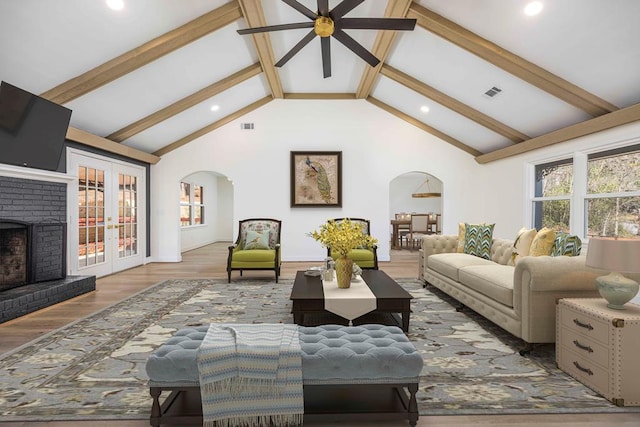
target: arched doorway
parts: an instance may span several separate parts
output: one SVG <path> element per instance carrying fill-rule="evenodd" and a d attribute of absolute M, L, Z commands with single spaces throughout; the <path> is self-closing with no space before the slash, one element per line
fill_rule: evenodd
<path fill-rule="evenodd" d="M 228 177 L 213 171 L 199 171 L 183 177 L 180 182 L 180 239 L 180 253 L 216 242 L 233 240 L 233 183 Z"/>
<path fill-rule="evenodd" d="M 400 175 L 390 181 L 389 198 L 389 215 L 390 221 L 396 219 L 396 214 L 429 213 L 440 215 L 439 220 L 439 227 L 441 230 L 442 219 L 443 182 L 436 177 L 426 172 L 418 171 L 412 171 Z M 391 236 L 391 249 L 399 247 L 394 241 L 393 225 L 390 230 Z"/>

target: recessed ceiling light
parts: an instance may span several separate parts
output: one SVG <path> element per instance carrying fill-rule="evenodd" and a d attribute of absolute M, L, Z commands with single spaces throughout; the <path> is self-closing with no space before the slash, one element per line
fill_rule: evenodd
<path fill-rule="evenodd" d="M 527 4 L 524 9 L 524 13 L 528 16 L 534 16 L 538 14 L 542 11 L 543 7 L 543 3 L 539 1 L 534 1 Z"/>
<path fill-rule="evenodd" d="M 430 111 L 429 107 L 425 105 L 424 105 L 420 107 L 420 110 L 421 112 L 426 114 L 427 113 Z"/>
<path fill-rule="evenodd" d="M 219 110 L 220 109 L 219 105 L 212 105 L 210 108 L 211 111 L 214 112 Z"/>
<path fill-rule="evenodd" d="M 115 10 L 122 10 L 124 7 L 124 0 L 106 0 L 107 5 L 110 9 Z"/>

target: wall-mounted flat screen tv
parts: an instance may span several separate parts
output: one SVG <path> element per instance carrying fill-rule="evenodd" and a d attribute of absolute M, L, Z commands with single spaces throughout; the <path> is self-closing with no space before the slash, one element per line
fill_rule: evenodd
<path fill-rule="evenodd" d="M 5 82 L 3 80 L 0 84 L 0 163 L 54 171 L 58 170 L 72 111 L 69 109 Z"/>

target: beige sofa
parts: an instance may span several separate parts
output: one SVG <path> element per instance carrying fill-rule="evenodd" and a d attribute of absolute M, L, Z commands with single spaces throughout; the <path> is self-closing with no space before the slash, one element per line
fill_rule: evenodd
<path fill-rule="evenodd" d="M 458 235 L 428 235 L 423 238 L 421 263 L 424 282 L 435 286 L 504 329 L 525 341 L 528 345 L 521 353 L 528 351 L 533 343 L 548 343 L 555 342 L 556 331 L 555 327 L 556 301 L 561 298 L 586 298 L 599 297 L 594 279 L 606 272 L 585 266 L 585 253 L 575 257 L 527 256 L 520 259 L 515 267 L 508 264 L 512 253 L 513 240 L 493 239 L 491 250 L 491 261 L 471 255 L 456 252 Z"/>

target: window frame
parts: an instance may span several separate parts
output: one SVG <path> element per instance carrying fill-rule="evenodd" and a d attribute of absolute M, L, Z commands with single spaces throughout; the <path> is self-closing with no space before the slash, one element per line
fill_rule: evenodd
<path fill-rule="evenodd" d="M 533 165 L 532 176 L 532 191 L 529 202 L 527 206 L 530 215 L 530 219 L 529 223 L 534 227 L 539 229 L 543 226 L 536 224 L 536 208 L 535 204 L 538 202 L 568 200 L 569 202 L 569 228 L 571 229 L 572 225 L 571 222 L 573 215 L 573 204 L 572 196 L 575 191 L 575 162 L 572 156 L 564 156 L 564 157 L 550 161 L 538 163 Z M 547 166 L 564 165 L 568 164 L 572 166 L 572 178 L 573 178 L 571 191 L 563 195 L 547 196 L 536 196 L 536 192 L 539 184 L 536 171 L 539 166 Z"/>
<path fill-rule="evenodd" d="M 640 191 L 619 193 L 588 194 L 588 162 L 590 158 L 596 158 L 613 154 L 621 154 L 636 151 L 640 148 L 640 137 L 618 143 L 600 146 L 536 160 L 529 162 L 525 170 L 526 183 L 527 189 L 525 199 L 524 219 L 531 227 L 535 227 L 536 221 L 534 203 L 538 201 L 557 200 L 569 199 L 570 207 L 570 216 L 569 223 L 570 233 L 579 236 L 584 242 L 588 241 L 587 229 L 588 225 L 587 210 L 587 200 L 604 197 L 618 197 L 640 196 Z M 543 165 L 552 165 L 556 163 L 561 163 L 567 160 L 572 160 L 573 166 L 573 188 L 571 193 L 566 196 L 550 196 L 544 197 L 535 195 L 536 185 L 536 168 Z"/>
<path fill-rule="evenodd" d="M 179 207 L 180 211 L 184 207 L 189 207 L 189 224 L 182 224 L 182 215 L 180 214 L 180 229 L 198 227 L 206 225 L 205 215 L 206 209 L 206 204 L 204 196 L 205 190 L 205 186 L 194 182 L 180 180 L 180 196 L 182 196 L 182 188 L 183 184 L 189 185 L 189 201 L 187 202 L 182 200 L 182 197 L 179 198 Z M 197 203 L 195 199 L 196 186 L 200 188 L 200 196 L 201 202 Z M 195 223 L 196 213 L 197 208 L 201 214 L 199 224 Z"/>

